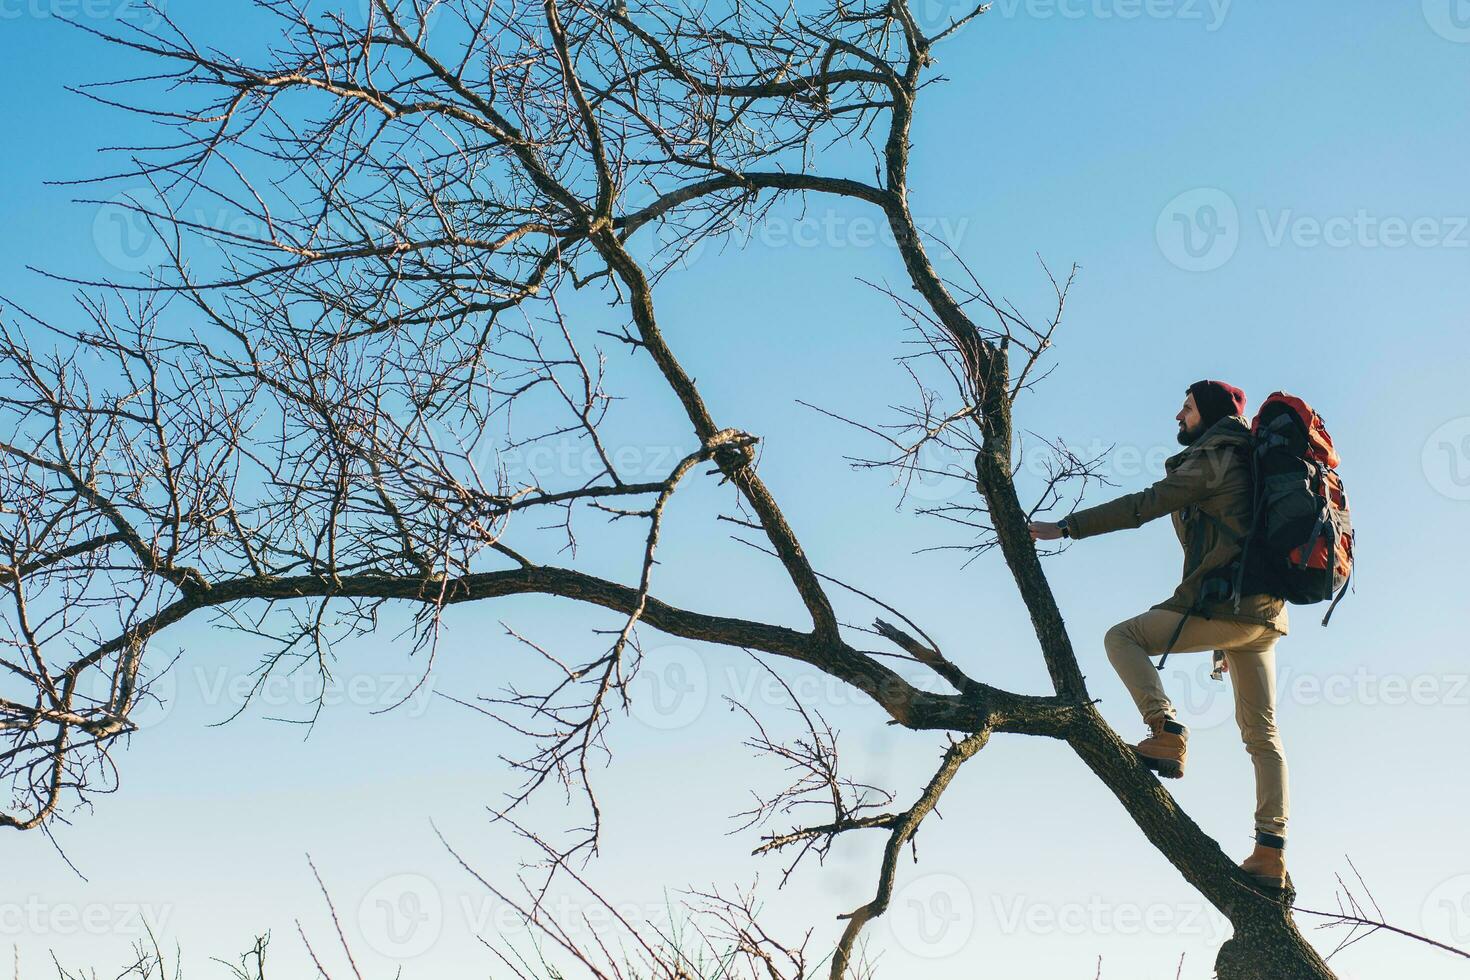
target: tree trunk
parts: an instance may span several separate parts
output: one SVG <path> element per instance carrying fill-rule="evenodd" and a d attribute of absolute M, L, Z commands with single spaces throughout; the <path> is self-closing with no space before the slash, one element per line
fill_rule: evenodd
<path fill-rule="evenodd" d="M 1220 949 L 1215 966 L 1220 980 L 1332 980 L 1335 976 L 1317 952 L 1300 934 L 1289 911 L 1296 894 L 1290 886 L 1283 892 L 1264 891 L 1239 870 L 1237 863 L 1178 806 L 1154 775 L 1140 766 L 1131 747 L 1122 741 L 1090 705 L 1067 741 L 1092 771 L 1113 792 L 1148 839 L 1210 903 L 1230 920 L 1235 934 Z"/>

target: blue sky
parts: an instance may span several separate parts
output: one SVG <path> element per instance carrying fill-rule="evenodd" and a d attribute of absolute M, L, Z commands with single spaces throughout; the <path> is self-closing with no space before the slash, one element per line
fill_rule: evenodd
<path fill-rule="evenodd" d="M 1203 375 L 1231 380 L 1253 397 L 1288 388 L 1316 404 L 1337 439 L 1360 539 L 1358 587 L 1326 630 L 1303 608 L 1279 649 L 1282 730 L 1292 774 L 1291 866 L 1303 906 L 1328 909 L 1349 855 L 1391 920 L 1470 948 L 1470 785 L 1459 750 L 1470 734 L 1470 676 L 1463 621 L 1470 506 L 1470 197 L 1465 182 L 1470 14 L 1449 1 L 1374 5 L 1002 1 L 946 45 L 915 125 L 911 202 L 994 291 L 1043 311 L 1048 293 L 1036 260 L 1081 267 L 1050 378 L 1017 406 L 1017 426 L 1082 448 L 1116 446 L 1111 473 L 1122 491 L 1157 478 L 1182 388 Z M 506 880 L 524 852 L 484 814 L 505 787 L 503 731 L 441 698 L 421 697 L 386 715 L 407 674 L 391 629 L 342 653 L 342 688 L 310 736 L 265 716 L 303 713 L 304 693 L 288 683 L 229 726 L 232 680 L 255 661 L 249 644 L 189 623 L 159 639 L 155 654 L 179 654 L 172 702 L 120 753 L 122 788 L 55 832 L 82 881 L 39 833 L 4 838 L 0 947 L 15 945 L 22 978 L 50 976 L 48 949 L 72 965 L 120 965 L 145 913 L 198 977 L 269 929 L 282 967 L 304 963 L 295 920 L 326 947 L 331 924 L 304 855 L 316 862 L 364 964 L 380 976 L 483 977 L 494 964 L 472 933 L 502 921 L 496 903 L 444 852 L 429 819 L 485 876 Z M 796 404 L 797 399 L 873 420 L 906 398 L 899 317 L 857 278 L 903 282 L 895 251 L 871 240 L 864 210 L 822 201 L 778 211 L 744 248 L 707 249 L 657 294 L 664 328 L 720 421 L 763 436 L 762 471 L 819 568 L 877 592 L 920 622 L 973 675 L 1016 690 L 1042 691 L 1047 683 L 1024 612 L 996 555 L 961 569 L 954 555 L 915 551 L 955 540 L 943 526 L 913 516 L 883 475 L 846 468 L 870 444 Z M 890 976 L 1035 978 L 1086 977 L 1149 978 L 1206 976 L 1224 928 L 1062 745 L 1000 736 L 961 775 L 903 873 L 893 913 L 871 933 Z M 644 710 L 614 727 L 615 763 L 600 778 L 608 840 L 588 875 L 628 909 L 658 918 L 667 890 L 760 881 L 769 910 L 831 942 L 836 919 L 869 897 L 879 841 L 847 841 L 778 891 L 780 865 L 748 856 L 756 838 L 728 818 L 781 775 L 739 745 L 748 730 L 720 701 L 729 694 L 778 714 L 780 703 L 745 655 L 649 637 L 651 676 L 685 692 L 672 716 Z M 97 275 L 120 261 L 107 213 L 44 181 L 98 173 L 95 147 L 149 139 L 146 125 L 63 92 L 63 85 L 126 73 L 116 55 L 46 15 L 119 16 L 123 0 L 0 0 L 0 131 L 7 137 L 0 194 L 0 292 L 41 310 L 65 310 L 68 293 L 25 267 Z M 1104 629 L 1169 594 L 1179 566 L 1171 531 L 1164 523 L 1080 544 L 1046 563 L 1094 695 L 1125 736 L 1140 727 L 1101 650 Z M 766 562 L 728 542 L 711 518 L 725 498 L 697 486 L 675 506 L 665 544 L 666 597 L 696 607 L 800 625 L 800 608 Z M 1249 850 L 1251 773 L 1228 710 L 1228 691 L 1206 682 L 1203 658 L 1177 658 L 1167 680 L 1195 731 L 1190 777 L 1170 790 L 1232 852 Z M 500 620 L 579 650 L 608 619 L 541 598 L 452 613 L 429 687 L 473 698 L 516 674 L 520 652 L 496 626 Z M 943 743 L 887 729 L 880 712 L 840 689 L 787 669 L 840 730 L 854 771 L 909 796 L 927 778 Z M 1463 975 L 1464 961 L 1377 936 L 1334 959 L 1343 977 Z M 171 0 L 170 13 L 217 44 L 260 42 L 262 19 L 242 3 Z M 922 501 L 952 500 L 956 487 L 922 486 Z M 634 574 L 630 557 L 608 560 L 608 573 Z"/>

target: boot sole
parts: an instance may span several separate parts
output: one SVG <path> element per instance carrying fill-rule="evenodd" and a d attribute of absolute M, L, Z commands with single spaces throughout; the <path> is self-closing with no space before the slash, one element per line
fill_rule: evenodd
<path fill-rule="evenodd" d="M 1249 877 L 1259 886 L 1276 890 L 1283 890 L 1286 886 L 1286 879 L 1265 875 L 1248 874 Z"/>
<path fill-rule="evenodd" d="M 1173 760 L 1153 758 L 1140 753 L 1136 753 L 1145 767 L 1155 772 L 1160 778 L 1173 779 L 1180 779 L 1184 774 L 1184 767 L 1182 762 Z"/>

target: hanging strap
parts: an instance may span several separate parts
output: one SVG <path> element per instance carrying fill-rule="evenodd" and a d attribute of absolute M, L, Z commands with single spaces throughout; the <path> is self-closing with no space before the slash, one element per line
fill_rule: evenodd
<path fill-rule="evenodd" d="M 1179 626 L 1175 626 L 1175 635 L 1169 637 L 1169 646 L 1164 647 L 1164 655 L 1158 659 L 1158 667 L 1154 668 L 1163 674 L 1164 664 L 1169 658 L 1169 654 L 1175 651 L 1175 645 L 1179 640 L 1179 633 L 1185 632 L 1185 623 L 1189 622 L 1189 617 L 1194 616 L 1194 610 L 1190 610 L 1179 619 Z"/>
<path fill-rule="evenodd" d="M 1162 671 L 1188 620 L 1194 615 L 1203 614 L 1207 619 L 1212 618 L 1204 611 L 1206 603 L 1217 596 L 1222 599 L 1229 598 L 1232 576 L 1218 576 L 1213 574 L 1201 581 L 1199 593 L 1194 603 L 1182 617 L 1175 629 L 1156 669 Z M 1219 571 L 1228 571 L 1228 567 Z"/>
<path fill-rule="evenodd" d="M 1172 652 L 1188 620 L 1193 616 L 1203 610 L 1206 599 L 1206 583 L 1202 581 L 1199 596 L 1189 610 L 1184 613 L 1174 630 L 1167 646 L 1156 668 L 1158 671 L 1162 672 L 1168 657 Z"/>
<path fill-rule="evenodd" d="M 1322 626 L 1327 626 L 1336 608 L 1346 594 L 1351 583 L 1355 568 L 1350 570 L 1342 588 L 1338 592 L 1336 596 L 1331 603 L 1322 621 Z M 1334 553 L 1333 564 L 1330 568 L 1335 568 L 1335 555 Z M 1339 523 L 1339 538 L 1341 534 L 1341 526 Z M 1334 542 L 1334 549 L 1336 544 L 1336 539 Z"/>
<path fill-rule="evenodd" d="M 1192 609 L 1183 615 L 1175 629 L 1165 650 L 1161 659 L 1155 669 L 1161 673 L 1169 656 L 1178 640 L 1187 621 L 1193 614 L 1195 610 Z"/>
<path fill-rule="evenodd" d="M 1338 605 L 1346 594 L 1352 578 L 1352 572 L 1350 572 L 1342 587 L 1331 603 L 1322 621 L 1322 626 L 1327 626 L 1332 615 Z"/>

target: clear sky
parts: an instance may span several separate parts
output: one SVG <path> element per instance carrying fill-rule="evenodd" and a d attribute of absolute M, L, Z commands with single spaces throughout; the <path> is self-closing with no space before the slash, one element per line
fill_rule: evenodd
<path fill-rule="evenodd" d="M 947 84 L 927 90 L 914 133 L 912 204 L 996 291 L 1030 305 L 1046 298 L 1036 259 L 1082 266 L 1050 378 L 1018 405 L 1017 426 L 1082 448 L 1116 446 L 1112 476 L 1125 491 L 1158 477 L 1183 387 L 1202 376 L 1227 378 L 1253 397 L 1288 388 L 1314 403 L 1337 438 L 1360 539 L 1357 587 L 1325 631 L 1305 608 L 1280 646 L 1281 726 L 1293 778 L 1290 864 L 1303 906 L 1328 909 L 1350 856 L 1390 920 L 1470 949 L 1470 782 L 1463 750 L 1470 732 L 1464 561 L 1470 549 L 1470 194 L 1467 189 L 1470 22 L 1463 2 L 1233 4 L 1225 0 L 1002 0 L 940 52 Z M 503 910 L 443 849 L 429 821 L 486 877 L 509 881 L 524 850 L 484 812 L 510 784 L 497 757 L 511 748 L 492 723 L 441 698 L 422 696 L 385 715 L 411 673 L 389 631 L 343 652 L 330 707 L 309 735 L 270 716 L 304 717 L 310 693 L 285 681 L 243 717 L 222 727 L 257 649 L 190 623 L 156 640 L 154 655 L 179 654 L 171 701 L 120 754 L 122 788 L 54 832 L 77 874 L 40 833 L 0 837 L 0 948 L 14 946 L 20 978 L 51 976 L 49 949 L 71 966 L 119 967 L 147 917 L 194 977 L 224 975 L 210 957 L 232 957 L 269 929 L 281 975 L 307 975 L 295 920 L 327 948 L 332 926 L 305 857 L 322 873 L 367 976 L 485 977 L 495 962 L 474 938 L 504 922 Z M 861 437 L 798 406 L 797 399 L 874 420 L 903 398 L 900 319 L 856 277 L 903 282 L 896 252 L 873 238 L 862 210 L 822 202 L 781 212 L 742 249 L 708 250 L 658 292 L 664 328 L 720 420 L 764 437 L 763 471 L 816 564 L 899 605 L 976 677 L 1017 690 L 1044 691 L 1046 680 L 1026 618 L 997 555 L 970 564 L 918 549 L 955 540 L 943 526 L 914 516 L 882 474 L 850 472 L 842 458 L 871 448 Z M 1142 838 L 1111 797 L 1061 744 L 1006 735 L 970 763 L 922 834 L 889 918 L 871 931 L 888 976 L 1028 980 L 1093 977 L 1139 980 L 1205 976 L 1227 927 Z M 782 774 L 739 744 L 748 731 L 721 701 L 730 695 L 777 714 L 780 703 L 744 654 L 650 637 L 650 705 L 614 726 L 615 762 L 599 778 L 608 836 L 588 875 L 620 906 L 658 919 L 668 890 L 759 882 L 769 913 L 824 945 L 873 888 L 879 838 L 845 841 L 778 891 L 781 865 L 749 856 L 756 838 L 728 818 Z M 43 310 L 64 310 L 68 293 L 24 269 L 31 264 L 88 277 L 144 261 L 102 210 L 44 181 L 98 173 L 95 147 L 156 138 L 136 120 L 82 101 L 62 86 L 124 74 L 113 53 L 49 16 L 132 17 L 124 0 L 0 0 L 0 292 Z M 1141 728 L 1100 647 L 1104 629 L 1167 595 L 1179 568 L 1172 532 L 1161 521 L 1138 532 L 1082 542 L 1047 565 L 1094 694 L 1126 737 Z M 1202 657 L 1177 657 L 1167 678 L 1193 731 L 1190 777 L 1169 789 L 1232 853 L 1250 850 L 1252 780 L 1223 688 L 1210 684 Z M 696 490 L 676 508 L 666 542 L 667 596 L 690 606 L 804 625 L 773 569 L 731 545 L 711 518 L 724 498 Z M 428 688 L 473 699 L 515 676 L 520 651 L 498 628 L 500 620 L 580 651 L 609 620 L 547 599 L 525 599 L 451 614 Z M 853 771 L 911 797 L 943 751 L 939 738 L 892 731 L 877 708 L 815 677 L 784 670 L 839 729 Z M 1467 962 L 1377 935 L 1332 961 L 1345 978 L 1464 976 Z M 170 0 L 171 14 L 216 45 L 258 40 L 262 19 L 238 0 Z M 950 500 L 958 488 L 925 484 L 921 502 Z M 630 577 L 631 557 L 607 568 Z"/>

